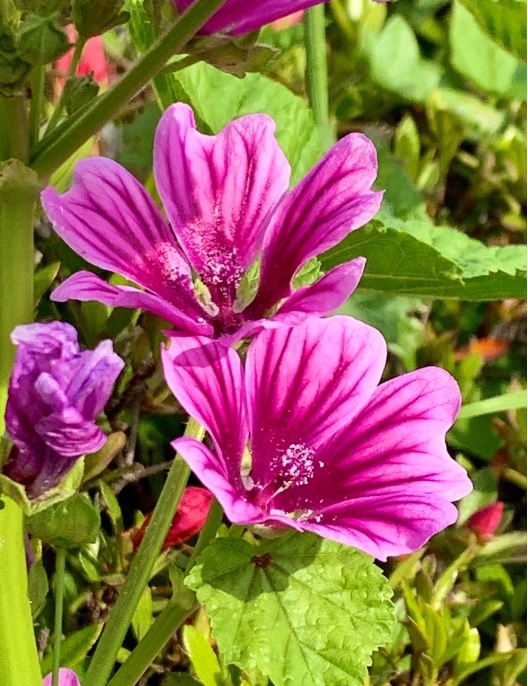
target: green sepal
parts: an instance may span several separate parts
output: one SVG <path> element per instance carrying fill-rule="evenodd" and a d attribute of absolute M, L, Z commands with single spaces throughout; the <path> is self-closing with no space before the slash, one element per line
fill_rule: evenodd
<path fill-rule="evenodd" d="M 43 17 L 32 14 L 26 17 L 20 27 L 18 34 L 18 55 L 26 62 L 32 65 L 52 63 L 70 49 L 71 45 L 65 33 L 58 25 L 55 17 Z"/>
<path fill-rule="evenodd" d="M 26 516 L 32 516 L 56 504 L 72 497 L 78 490 L 81 484 L 84 470 L 84 458 L 80 458 L 60 483 L 56 487 L 52 488 L 39 498 L 35 500 L 30 501 L 22 485 L 12 480 L 4 474 L 0 474 L 0 497 L 3 494 L 15 501 L 22 510 Z"/>
<path fill-rule="evenodd" d="M 34 536 L 46 542 L 59 547 L 72 548 L 80 548 L 95 541 L 100 527 L 100 515 L 86 494 L 75 494 L 69 499 L 51 506 L 44 510 L 29 517 L 26 523 L 28 531 Z"/>

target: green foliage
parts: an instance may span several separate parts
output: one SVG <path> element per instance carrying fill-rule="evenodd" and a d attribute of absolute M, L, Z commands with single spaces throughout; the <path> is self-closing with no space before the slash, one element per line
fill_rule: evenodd
<path fill-rule="evenodd" d="M 100 519 L 99 514 L 87 497 L 81 494 L 76 494 L 67 500 L 63 501 L 29 517 L 27 523 L 27 527 L 31 534 L 42 540 L 59 547 L 74 548 L 82 547 L 95 541 L 100 525 Z"/>
<path fill-rule="evenodd" d="M 352 233 L 337 246 L 321 256 L 321 264 L 324 270 L 361 255 L 367 258 L 367 264 L 360 288 L 376 291 L 445 298 L 456 297 L 466 300 L 488 300 L 509 297 L 522 297 L 525 291 L 526 252 L 521 246 L 492 247 L 488 248 L 481 243 L 454 229 L 434 226 L 431 222 L 424 220 L 403 221 L 381 210 L 376 217 L 365 227 Z"/>
<path fill-rule="evenodd" d="M 526 60 L 527 43 L 526 36 L 526 0 L 461 0 L 462 4 L 473 14 L 476 20 L 494 41 L 520 59 Z"/>
<path fill-rule="evenodd" d="M 450 30 L 451 62 L 454 68 L 478 86 L 481 90 L 498 96 L 516 98 L 522 101 L 526 96 L 526 64 L 501 48 L 480 28 L 472 14 L 459 1 L 455 0 Z"/>
<path fill-rule="evenodd" d="M 217 539 L 206 550 L 189 577 L 187 582 L 207 609 L 220 652 L 226 662 L 238 665 L 250 675 L 260 672 L 270 677 L 276 686 L 294 682 L 310 685 L 348 684 L 363 685 L 372 650 L 386 642 L 393 626 L 393 613 L 388 584 L 369 556 L 347 547 L 307 534 L 293 533 L 271 541 L 262 541 L 258 546 L 241 539 Z"/>

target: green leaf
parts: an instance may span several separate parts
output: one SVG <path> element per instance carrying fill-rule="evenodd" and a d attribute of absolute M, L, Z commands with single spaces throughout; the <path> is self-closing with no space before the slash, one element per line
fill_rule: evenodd
<path fill-rule="evenodd" d="M 186 625 L 183 630 L 183 640 L 185 648 L 190 658 L 195 671 L 204 686 L 219 686 L 222 682 L 222 675 L 220 666 L 217 658 L 209 643 L 199 631 L 193 625 Z"/>
<path fill-rule="evenodd" d="M 421 56 L 416 36 L 413 30 L 401 15 L 393 15 L 379 34 L 369 32 L 365 34 L 364 48 L 370 63 L 370 77 L 380 87 L 395 94 L 404 102 L 425 102 L 429 94 L 439 83 L 441 76 L 441 70 L 439 66 L 431 61 L 424 60 Z"/>
<path fill-rule="evenodd" d="M 70 498 L 29 517 L 27 521 L 27 528 L 30 533 L 40 539 L 57 546 L 69 548 L 78 548 L 95 541 L 100 525 L 100 519 L 99 512 L 95 509 L 87 495 L 77 494 Z"/>
<path fill-rule="evenodd" d="M 60 266 L 60 262 L 54 262 L 36 271 L 34 278 L 34 306 L 36 307 L 45 293 L 51 286 L 58 273 Z"/>
<path fill-rule="evenodd" d="M 152 590 L 147 586 L 144 590 L 134 613 L 132 620 L 132 628 L 135 636 L 138 641 L 142 640 L 152 625 L 153 611 Z"/>
<path fill-rule="evenodd" d="M 47 595 L 49 590 L 49 585 L 48 578 L 42 560 L 36 560 L 29 569 L 28 578 L 28 593 L 31 605 L 31 609 L 33 620 L 37 618 L 43 609 L 45 604 Z"/>
<path fill-rule="evenodd" d="M 488 414 L 494 414 L 509 410 L 518 409 L 527 407 L 527 394 L 526 390 L 522 390 L 498 396 L 465 405 L 461 409 L 458 416 L 459 419 L 465 419 Z"/>
<path fill-rule="evenodd" d="M 40 64 L 47 64 L 53 62 L 70 49 L 70 43 L 65 33 L 58 25 L 55 18 L 45 18 L 35 15 L 28 15 L 21 26 L 18 34 L 19 56 L 25 61 L 33 65 Z"/>
<path fill-rule="evenodd" d="M 197 592 L 199 601 L 205 605 L 220 652 L 226 662 L 238 665 L 251 675 L 258 671 L 270 676 L 275 686 L 294 683 L 306 686 L 326 686 L 330 683 L 363 686 L 372 651 L 389 640 L 394 622 L 393 606 L 389 600 L 393 592 L 369 555 L 310 534 L 293 533 L 277 539 L 262 541 L 257 547 L 242 539 L 218 538 L 206 550 L 185 583 Z"/>
<path fill-rule="evenodd" d="M 79 630 L 66 638 L 61 643 L 61 666 L 72 668 L 79 662 L 86 657 L 89 651 L 95 643 L 101 632 L 104 625 L 103 623 L 97 623 Z M 41 672 L 43 676 L 52 671 L 53 665 L 53 652 L 49 652 L 44 658 L 41 663 Z"/>
<path fill-rule="evenodd" d="M 463 5 L 470 11 L 478 23 L 495 42 L 520 59 L 526 60 L 527 45 L 526 22 L 526 0 L 460 0 Z"/>
<path fill-rule="evenodd" d="M 83 480 L 83 484 L 97 476 L 106 469 L 106 468 L 123 448 L 126 444 L 126 435 L 121 431 L 117 431 L 110 434 L 107 438 L 106 442 L 100 450 L 85 457 Z"/>
<path fill-rule="evenodd" d="M 461 74 L 469 79 L 483 91 L 498 96 L 515 98 L 521 100 L 526 100 L 526 65 L 498 45 L 480 28 L 473 15 L 458 0 L 454 3 L 449 35 L 451 50 L 450 56 L 452 66 Z"/>
<path fill-rule="evenodd" d="M 428 220 L 401 221 L 382 210 L 372 221 L 360 230 L 353 232 L 338 245 L 320 257 L 322 269 L 326 271 L 339 264 L 359 256 L 367 257 L 367 264 L 360 288 L 388 293 L 446 298 L 454 297 L 469 300 L 497 300 L 508 297 L 525 297 L 526 250 L 520 246 L 489 247 L 455 229 L 435 226 Z"/>

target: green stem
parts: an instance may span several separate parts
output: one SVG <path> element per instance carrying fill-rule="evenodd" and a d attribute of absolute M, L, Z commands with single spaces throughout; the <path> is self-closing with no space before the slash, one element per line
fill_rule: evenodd
<path fill-rule="evenodd" d="M 147 633 L 114 677 L 109 681 L 108 686 L 132 686 L 136 684 L 175 632 L 191 614 L 198 610 L 198 604 L 184 607 L 170 601 L 158 617 Z"/>
<path fill-rule="evenodd" d="M 0 166 L 0 438 L 5 433 L 4 414 L 8 385 L 14 359 L 14 348 L 10 340 L 10 333 L 16 325 L 31 322 L 33 313 L 33 227 L 34 213 L 38 192 L 38 180 L 35 173 L 28 169 L 19 160 L 10 160 Z M 41 686 L 42 682 L 28 595 L 27 570 L 23 537 L 23 515 L 21 509 L 9 498 L 2 498 L 4 506 L 0 511 L 0 566 L 1 573 L 0 590 L 0 683 L 4 686 Z"/>
<path fill-rule="evenodd" d="M 189 476 L 190 470 L 180 457 L 176 456 L 168 475 L 151 520 L 139 549 L 132 563 L 124 584 L 94 654 L 84 682 L 90 686 L 105 686 L 114 666 L 118 652 L 132 620 L 133 615 L 150 576 L 151 571 L 169 529 Z M 191 418 L 184 435 L 203 439 L 204 430 Z"/>
<path fill-rule="evenodd" d="M 85 44 L 85 40 L 79 38 L 76 42 L 73 55 L 65 78 L 65 82 L 60 95 L 59 100 L 51 117 L 47 127 L 46 128 L 46 134 L 50 133 L 56 126 L 59 122 L 65 106 L 65 100 L 66 84 L 70 78 L 74 76 L 78 65 L 80 61 Z"/>
<path fill-rule="evenodd" d="M 185 620 L 191 614 L 198 608 L 197 604 L 180 604 L 177 597 L 169 602 L 147 633 L 107 686 L 131 686 L 138 681 L 175 632 Z M 218 501 L 214 500 L 211 507 L 207 520 L 200 534 L 194 551 L 187 565 L 186 574 L 190 572 L 200 554 L 215 537 L 223 517 L 223 511 Z"/>
<path fill-rule="evenodd" d="M 196 0 L 171 28 L 144 53 L 133 68 L 123 76 L 119 82 L 94 102 L 93 106 L 77 119 L 73 125 L 67 128 L 59 138 L 40 148 L 40 153 L 31 161 L 31 165 L 37 172 L 41 178 L 46 178 L 71 156 L 88 138 L 93 135 L 118 112 L 120 108 L 155 76 L 159 73 L 171 56 L 181 51 L 186 44 L 218 9 L 224 4 L 225 0 Z"/>
<path fill-rule="evenodd" d="M 26 106 L 26 98 L 18 95 L 4 100 L 7 114 L 7 127 L 9 132 L 10 146 L 10 157 L 14 159 L 18 159 L 25 163 L 29 160 L 29 124 Z"/>
<path fill-rule="evenodd" d="M 329 120 L 328 85 L 327 72 L 325 20 L 325 12 L 324 5 L 317 5 L 305 11 L 303 20 L 305 33 L 305 43 L 307 60 L 306 75 L 306 83 L 309 101 L 313 114 L 315 123 L 319 130 L 325 148 L 329 149 L 335 141 L 335 134 Z"/>
<path fill-rule="evenodd" d="M 62 631 L 63 615 L 64 593 L 64 584 L 66 560 L 66 548 L 58 547 L 56 555 L 55 595 L 55 611 L 54 634 L 54 648 L 53 661 L 52 686 L 59 686 L 59 671 L 61 664 L 61 653 Z"/>
<path fill-rule="evenodd" d="M 34 67 L 31 79 L 31 89 L 32 95 L 29 118 L 30 140 L 30 145 L 33 146 L 38 142 L 40 135 L 40 127 L 41 121 L 43 92 L 44 86 L 45 66 L 38 64 Z"/>

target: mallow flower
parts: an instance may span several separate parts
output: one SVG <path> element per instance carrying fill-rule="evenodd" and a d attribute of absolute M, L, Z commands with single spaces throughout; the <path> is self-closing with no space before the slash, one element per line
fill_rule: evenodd
<path fill-rule="evenodd" d="M 1 471 L 11 479 L 23 485 L 29 499 L 36 499 L 58 484 L 81 455 L 94 452 L 102 447 L 106 439 L 104 432 L 96 425 L 95 420 L 107 401 L 113 384 L 124 365 L 119 356 L 113 352 L 111 341 L 107 340 L 100 343 L 95 350 L 80 351 L 76 330 L 69 323 L 55 322 L 16 326 L 10 338 L 18 348 L 9 387 L 5 418 L 7 431 L 14 444 L 9 457 Z"/>
<path fill-rule="evenodd" d="M 298 11 L 320 4 L 322 0 L 258 0 L 258 2 L 248 2 L 248 0 L 227 0 L 202 28 L 199 33 L 207 34 L 224 33 L 229 35 L 236 36 L 257 30 L 269 23 Z M 180 12 L 187 10 L 197 0 L 173 0 Z"/>
<path fill-rule="evenodd" d="M 313 284 L 294 291 L 292 282 L 297 272 L 309 259 L 337 244 L 351 231 L 365 224 L 376 214 L 383 194 L 370 190 L 378 169 L 374 145 L 361 134 L 351 134 L 340 140 L 295 188 L 289 192 L 290 167 L 274 136 L 275 122 L 264 114 L 247 115 L 228 124 L 218 135 L 210 136 L 197 132 L 191 107 L 180 103 L 167 108 L 157 128 L 154 149 L 154 175 L 168 222 L 140 183 L 124 168 L 112 160 L 100 157 L 78 161 L 70 190 L 60 196 L 51 186 L 42 192 L 42 202 L 56 232 L 88 262 L 121 275 L 145 289 L 112 284 L 84 270 L 70 277 L 51 294 L 54 301 L 96 300 L 111 306 L 139 308 L 155 313 L 171 323 L 177 331 L 221 339 L 228 344 L 259 329 L 286 323 L 295 324 L 310 315 L 323 316 L 343 303 L 358 284 L 365 262 L 362 257 L 334 268 Z M 257 291 L 248 296 L 247 271 L 256 264 L 261 265 Z"/>
<path fill-rule="evenodd" d="M 172 444 L 207 488 L 213 492 L 231 522 L 275 529 L 288 528 L 311 532 L 360 549 L 382 560 L 419 549 L 431 536 L 458 519 L 454 502 L 472 490 L 466 471 L 448 455 L 444 435 L 454 421 L 460 406 L 460 392 L 453 378 L 444 370 L 432 367 L 420 369 L 378 385 L 386 359 L 386 344 L 380 332 L 352 318 L 338 316 L 328 319 L 312 318 L 295 327 L 281 327 L 261 332 L 249 345 L 245 367 L 234 350 L 200 337 L 173 336 L 162 354 L 166 382 L 186 410 L 207 429 L 213 448 L 185 436 Z"/>
<path fill-rule="evenodd" d="M 80 686 L 80 680 L 75 672 L 67 668 L 59 668 L 59 677 L 58 682 L 59 686 Z M 50 673 L 44 678 L 43 682 L 43 686 L 52 686 L 52 674 Z"/>

